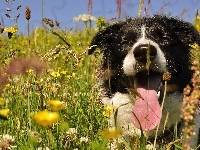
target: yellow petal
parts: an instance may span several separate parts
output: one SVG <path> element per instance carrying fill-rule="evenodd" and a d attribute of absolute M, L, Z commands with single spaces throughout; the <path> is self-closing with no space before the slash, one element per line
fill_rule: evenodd
<path fill-rule="evenodd" d="M 52 124 L 57 122 L 59 119 L 59 114 L 56 112 L 43 111 L 39 111 L 41 112 L 36 113 L 34 117 L 35 121 L 35 122 L 44 127 L 52 125 Z"/>
<path fill-rule="evenodd" d="M 65 108 L 66 107 L 66 103 L 63 102 L 58 100 L 50 100 L 48 101 L 47 102 L 47 103 L 49 107 L 52 111 L 58 111 Z"/>
<path fill-rule="evenodd" d="M 121 131 L 115 128 L 113 129 L 108 129 L 101 132 L 102 137 L 106 139 L 110 139 L 117 138 L 121 132 L 119 132 Z"/>
<path fill-rule="evenodd" d="M 4 117 L 6 117 L 8 115 L 9 111 L 9 109 L 4 109 L 0 110 L 0 115 Z"/>

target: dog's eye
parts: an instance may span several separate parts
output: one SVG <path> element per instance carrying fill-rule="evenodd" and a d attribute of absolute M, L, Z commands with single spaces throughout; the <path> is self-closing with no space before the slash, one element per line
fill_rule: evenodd
<path fill-rule="evenodd" d="M 135 41 L 136 41 L 137 37 L 137 34 L 133 31 L 132 30 L 128 31 L 125 35 L 125 40 L 130 41 L 128 42 Z"/>

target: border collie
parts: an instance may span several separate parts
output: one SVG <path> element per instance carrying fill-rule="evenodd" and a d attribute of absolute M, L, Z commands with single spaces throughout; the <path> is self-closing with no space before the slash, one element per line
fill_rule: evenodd
<path fill-rule="evenodd" d="M 191 24 L 180 19 L 164 15 L 155 15 L 154 17 L 138 19 L 127 18 L 126 21 L 119 21 L 99 32 L 95 36 L 92 40 L 89 50 L 89 54 L 92 54 L 98 47 L 103 54 L 103 60 L 100 72 L 100 82 L 103 93 L 103 100 L 104 105 L 114 106 L 114 110 L 118 109 L 117 118 L 117 125 L 122 131 L 122 135 L 127 139 L 129 139 L 137 134 L 140 134 L 140 129 L 146 132 L 150 138 L 155 136 L 156 128 L 159 124 L 158 132 L 159 140 L 164 139 L 165 140 L 173 138 L 174 126 L 180 127 L 180 133 L 181 129 L 182 120 L 180 116 L 183 96 L 183 89 L 190 83 L 193 73 L 190 68 L 191 64 L 190 45 L 195 43 L 200 44 L 200 36 L 198 32 Z M 194 148 L 197 143 L 200 123 L 197 123 L 195 130 L 197 135 L 192 139 L 191 144 Z M 162 76 L 166 71 L 171 75 L 166 86 Z M 114 119 L 110 119 L 111 126 L 114 126 Z M 162 103 L 164 104 L 162 109 L 161 107 Z"/>

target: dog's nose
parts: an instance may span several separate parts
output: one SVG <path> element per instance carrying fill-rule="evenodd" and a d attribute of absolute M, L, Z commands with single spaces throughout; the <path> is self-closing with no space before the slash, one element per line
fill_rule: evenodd
<path fill-rule="evenodd" d="M 155 46 L 147 44 L 142 44 L 138 46 L 134 49 L 133 54 L 134 52 L 134 56 L 136 60 L 142 63 L 146 63 L 147 62 L 147 58 L 150 58 L 148 59 L 152 60 L 156 57 L 157 53 L 157 50 Z"/>

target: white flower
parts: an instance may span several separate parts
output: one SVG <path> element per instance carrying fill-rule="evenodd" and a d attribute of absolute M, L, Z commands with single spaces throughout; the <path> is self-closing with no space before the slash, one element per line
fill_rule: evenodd
<path fill-rule="evenodd" d="M 81 137 L 80 140 L 81 143 L 87 143 L 88 142 L 88 138 L 86 137 Z"/>
<path fill-rule="evenodd" d="M 75 17 L 74 16 L 73 21 L 78 22 L 82 21 L 83 22 L 94 21 L 97 19 L 95 17 L 89 14 L 81 14 L 79 15 L 77 16 L 79 17 Z"/>
<path fill-rule="evenodd" d="M 75 17 L 74 16 L 73 21 L 78 22 L 80 21 L 80 18 L 79 17 Z"/>
<path fill-rule="evenodd" d="M 95 21 L 96 19 L 96 17 L 92 16 L 90 18 L 91 21 Z"/>
<path fill-rule="evenodd" d="M 9 135 L 10 134 L 6 134 L 2 136 L 2 140 L 4 141 L 8 141 L 6 142 L 11 143 L 15 141 L 15 138 L 14 137 Z"/>
<path fill-rule="evenodd" d="M 81 18 L 83 22 L 86 22 L 90 20 L 90 15 L 88 14 L 83 14 Z"/>
<path fill-rule="evenodd" d="M 67 132 L 66 133 L 70 135 L 77 134 L 77 129 L 75 128 L 69 128 Z"/>

